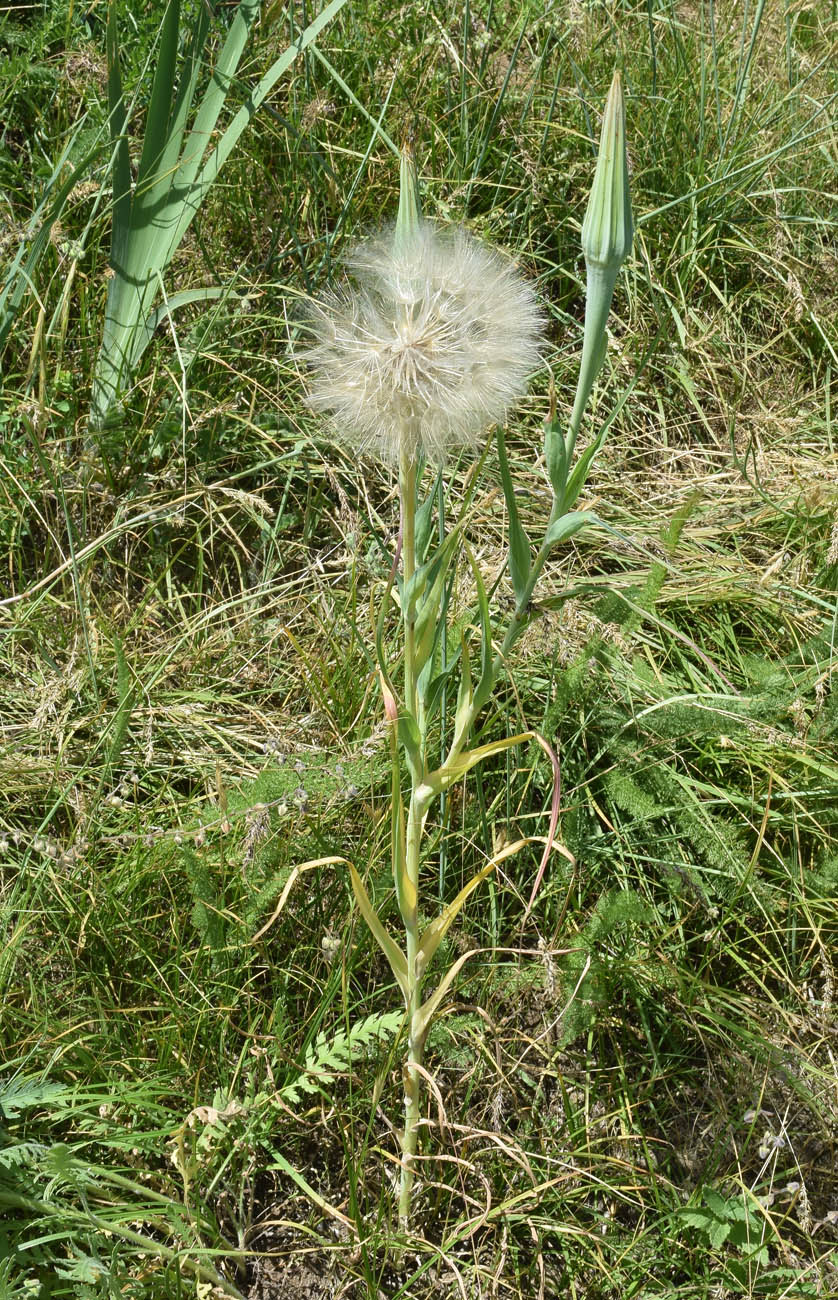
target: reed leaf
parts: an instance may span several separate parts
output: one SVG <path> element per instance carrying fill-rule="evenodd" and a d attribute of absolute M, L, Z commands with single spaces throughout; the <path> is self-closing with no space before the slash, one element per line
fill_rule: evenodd
<path fill-rule="evenodd" d="M 127 133 L 128 117 L 119 70 L 116 7 L 111 3 L 108 16 L 108 87 L 112 143 L 113 223 L 111 258 L 112 276 L 109 285 L 102 339 L 95 369 L 89 423 L 94 434 L 106 428 L 118 414 L 122 400 L 151 337 L 159 316 L 152 316 L 152 308 L 163 276 L 203 201 L 244 130 L 279 78 L 340 10 L 346 0 L 332 0 L 302 32 L 296 42 L 275 61 L 220 135 L 216 135 L 218 121 L 260 8 L 259 0 L 241 0 L 188 134 L 187 126 L 203 62 L 210 24 L 205 5 L 198 7 L 178 84 L 176 76 L 181 0 L 169 0 L 162 21 L 157 63 L 136 182 L 132 187 Z"/>

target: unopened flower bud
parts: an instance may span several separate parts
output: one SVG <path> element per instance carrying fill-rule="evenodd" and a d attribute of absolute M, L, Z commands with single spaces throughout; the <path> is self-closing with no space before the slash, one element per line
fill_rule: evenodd
<path fill-rule="evenodd" d="M 594 182 L 582 228 L 581 237 L 587 272 L 584 340 L 578 381 L 565 453 L 566 461 L 570 462 L 576 438 L 587 402 L 605 357 L 607 342 L 607 321 L 617 277 L 630 248 L 633 236 L 633 224 L 628 182 L 628 165 L 625 135 L 625 116 L 620 74 L 618 70 L 614 75 L 606 104 Z"/>
<path fill-rule="evenodd" d="M 599 150 L 594 181 L 581 232 L 581 240 L 587 267 L 596 266 L 617 273 L 628 255 L 633 237 L 633 223 L 629 190 L 625 127 L 625 114 L 620 72 L 615 71 L 604 112 Z"/>

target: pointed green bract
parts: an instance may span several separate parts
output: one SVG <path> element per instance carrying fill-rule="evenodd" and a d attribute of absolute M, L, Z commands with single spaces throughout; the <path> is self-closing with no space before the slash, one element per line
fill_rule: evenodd
<path fill-rule="evenodd" d="M 629 174 L 625 132 L 625 113 L 620 71 L 615 71 L 605 108 L 595 177 L 581 232 L 581 239 L 586 264 L 617 272 L 627 257 L 633 238 L 633 222 L 629 189 Z"/>
<path fill-rule="evenodd" d="M 395 234 L 395 248 L 403 250 L 409 248 L 420 228 L 422 221 L 418 190 L 418 180 L 412 148 L 407 142 L 402 148 L 400 163 L 400 186 L 399 203 Z"/>
<path fill-rule="evenodd" d="M 607 345 L 606 325 L 618 274 L 629 252 L 633 237 L 633 222 L 629 189 L 629 174 L 625 132 L 625 113 L 620 72 L 614 74 L 606 105 L 594 181 L 582 228 L 582 243 L 587 273 L 584 339 L 578 381 L 566 444 L 566 459 L 570 461 L 586 407 L 596 379 L 604 361 Z"/>

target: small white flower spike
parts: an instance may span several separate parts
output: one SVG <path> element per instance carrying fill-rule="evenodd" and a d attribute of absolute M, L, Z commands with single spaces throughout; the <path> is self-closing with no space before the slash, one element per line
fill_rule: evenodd
<path fill-rule="evenodd" d="M 442 230 L 423 220 L 418 210 L 412 161 L 407 153 L 402 160 L 402 197 L 398 221 L 384 233 L 359 245 L 346 260 L 353 284 L 310 304 L 307 323 L 314 340 L 297 354 L 309 370 L 309 402 L 314 409 L 329 416 L 335 437 L 396 464 L 404 450 L 414 460 L 421 449 L 429 461 L 440 462 L 454 446 L 477 446 L 488 426 L 502 421 L 523 392 L 539 357 L 544 322 L 533 290 L 507 258 L 474 239 L 462 229 Z"/>

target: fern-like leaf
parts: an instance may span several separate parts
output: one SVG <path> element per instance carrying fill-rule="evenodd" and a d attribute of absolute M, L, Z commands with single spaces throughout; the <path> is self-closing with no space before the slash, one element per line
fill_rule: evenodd
<path fill-rule="evenodd" d="M 71 1091 L 66 1085 L 48 1082 L 16 1074 L 10 1079 L 0 1081 L 0 1114 L 7 1119 L 14 1118 L 24 1111 L 37 1108 L 47 1108 L 54 1103 L 67 1101 L 71 1095 Z"/>
<path fill-rule="evenodd" d="M 403 1024 L 404 1012 L 399 1010 L 394 1012 L 374 1014 L 355 1024 L 348 1031 L 341 1029 L 330 1038 L 322 1031 L 307 1050 L 302 1073 L 280 1090 L 280 1097 L 290 1103 L 300 1104 L 302 1093 L 316 1093 L 326 1084 L 332 1082 L 336 1075 L 349 1069 L 352 1059 L 361 1052 L 379 1048 L 384 1041 L 395 1036 Z"/>
<path fill-rule="evenodd" d="M 27 1166 L 36 1166 L 45 1154 L 47 1148 L 42 1144 L 35 1142 L 22 1142 L 0 1149 L 0 1169 L 14 1169 L 19 1170 Z"/>

